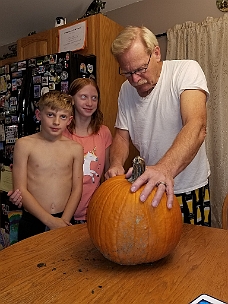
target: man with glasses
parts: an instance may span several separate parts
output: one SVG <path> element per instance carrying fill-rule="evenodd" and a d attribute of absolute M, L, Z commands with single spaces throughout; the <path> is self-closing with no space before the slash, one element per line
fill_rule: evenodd
<path fill-rule="evenodd" d="M 143 203 L 156 185 L 157 190 L 152 203 L 153 208 L 158 205 L 165 190 L 168 198 L 167 207 L 172 208 L 173 197 L 174 193 L 178 198 L 183 213 L 184 221 L 190 223 L 210 226 L 210 208 L 208 182 L 210 170 L 205 148 L 206 124 L 206 104 L 209 94 L 204 73 L 197 62 L 192 60 L 183 60 L 161 61 L 160 49 L 155 35 L 145 27 L 128 26 L 117 36 L 112 45 L 112 52 L 119 64 L 119 73 L 126 77 L 119 94 L 118 103 L 118 112 L 115 125 L 116 131 L 110 153 L 110 167 L 106 174 L 107 178 L 125 173 L 123 166 L 128 156 L 130 139 L 140 152 L 140 156 L 146 160 L 146 171 L 131 185 L 131 191 L 135 193 L 143 184 L 147 184 L 139 197 Z M 132 171 L 130 169 L 125 177 L 130 177 Z"/>

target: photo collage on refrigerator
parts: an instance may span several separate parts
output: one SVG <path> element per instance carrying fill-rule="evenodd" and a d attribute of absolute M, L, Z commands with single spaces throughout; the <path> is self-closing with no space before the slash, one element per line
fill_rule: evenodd
<path fill-rule="evenodd" d="M 76 78 L 83 77 L 96 79 L 96 57 L 93 55 L 85 56 L 72 52 L 63 52 L 30 59 L 14 63 L 0 67 L 0 162 L 7 166 L 13 163 L 13 151 L 15 143 L 18 138 L 39 132 L 40 128 L 40 124 L 35 115 L 35 111 L 37 108 L 40 97 L 47 92 L 53 90 L 61 91 L 67 93 L 70 83 Z"/>
<path fill-rule="evenodd" d="M 17 111 L 18 101 L 20 97 L 22 83 L 24 74 L 26 70 L 26 61 L 18 63 L 14 63 L 10 65 L 6 65 L 0 68 L 0 151 L 1 163 L 3 158 L 6 158 L 12 162 L 13 149 L 15 142 L 18 137 L 18 118 Z"/>

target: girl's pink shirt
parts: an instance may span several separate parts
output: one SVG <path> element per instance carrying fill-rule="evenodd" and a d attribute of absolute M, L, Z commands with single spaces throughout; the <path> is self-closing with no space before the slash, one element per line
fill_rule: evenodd
<path fill-rule="evenodd" d="M 99 185 L 101 176 L 104 170 L 105 162 L 105 152 L 107 148 L 111 145 L 112 141 L 112 136 L 110 131 L 106 125 L 102 125 L 98 133 L 91 135 L 83 137 L 72 134 L 67 130 L 62 134 L 65 136 L 79 143 L 83 146 L 84 150 L 83 181 L 83 188 L 82 197 L 77 209 L 74 215 L 74 220 L 86 220 L 86 216 L 88 205 L 92 195 Z"/>

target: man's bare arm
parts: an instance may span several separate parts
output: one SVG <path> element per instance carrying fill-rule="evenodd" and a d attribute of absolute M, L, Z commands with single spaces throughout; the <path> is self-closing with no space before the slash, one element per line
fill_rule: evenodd
<path fill-rule="evenodd" d="M 108 178 L 118 175 L 124 174 L 124 169 L 123 167 L 126 160 L 129 154 L 129 132 L 126 130 L 116 129 L 116 132 L 110 150 L 110 167 L 108 171 L 106 172 L 105 177 Z"/>

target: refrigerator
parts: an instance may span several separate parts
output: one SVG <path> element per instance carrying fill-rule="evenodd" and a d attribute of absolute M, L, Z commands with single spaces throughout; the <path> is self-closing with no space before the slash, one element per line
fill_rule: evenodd
<path fill-rule="evenodd" d="M 7 196 L 2 187 L 2 176 L 6 176 L 6 168 L 8 171 L 13 161 L 13 156 L 14 144 L 18 138 L 39 132 L 40 128 L 40 123 L 35 116 L 35 111 L 40 97 L 45 93 L 52 90 L 57 90 L 67 93 L 70 83 L 75 79 L 81 77 L 96 79 L 96 57 L 93 55 L 85 56 L 71 51 L 46 55 L 17 62 L 0 67 L 0 159 L 1 177 L 0 190 L 3 190 L 0 194 L 1 211 L 0 226 L 0 249 L 3 242 L 1 232 L 3 228 L 10 235 L 10 224 L 8 218 L 9 211 L 15 210 L 15 206 L 10 203 Z M 7 176 L 3 182 L 7 182 Z"/>

